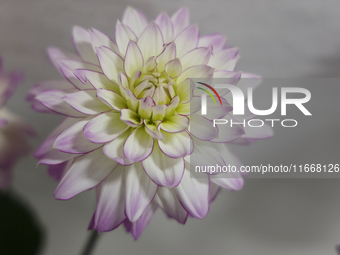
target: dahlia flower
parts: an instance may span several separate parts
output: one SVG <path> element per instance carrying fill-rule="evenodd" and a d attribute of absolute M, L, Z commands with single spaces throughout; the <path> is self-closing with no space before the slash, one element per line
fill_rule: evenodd
<path fill-rule="evenodd" d="M 19 117 L 11 112 L 6 108 L 4 107 L 8 100 L 23 77 L 22 74 L 17 72 L 5 73 L 2 64 L 2 60 L 0 57 L 0 190 L 5 190 L 10 186 L 12 178 L 12 170 L 17 160 L 28 153 L 30 148 L 27 137 L 35 135 L 33 129 Z"/>
<path fill-rule="evenodd" d="M 243 181 L 242 176 L 238 174 L 224 178 L 210 178 L 209 174 L 205 174 L 199 178 L 190 178 L 190 159 L 200 162 L 240 164 L 224 144 L 232 141 L 263 138 L 263 132 L 258 136 L 253 134 L 243 137 L 246 131 L 242 126 L 219 129 L 212 127 L 211 119 L 227 116 L 233 109 L 224 97 L 228 91 L 221 92 L 223 107 L 216 107 L 209 116 L 201 116 L 198 111 L 192 112 L 193 105 L 197 106 L 200 102 L 195 86 L 191 85 L 189 78 L 228 78 L 235 86 L 242 77 L 258 77 L 234 71 L 238 56 L 238 48 L 225 48 L 226 37 L 220 34 L 216 34 L 200 37 L 197 25 L 190 25 L 188 9 L 180 9 L 171 18 L 163 12 L 150 23 L 141 12 L 129 7 L 125 11 L 122 21 L 117 21 L 114 40 L 96 29 L 85 30 L 79 27 L 73 27 L 73 39 L 77 55 L 52 47 L 47 50 L 52 63 L 63 76 L 62 80 L 48 81 L 37 84 L 32 91 L 30 97 L 35 109 L 42 112 L 52 112 L 65 115 L 65 119 L 51 134 L 36 152 L 36 157 L 40 159 L 39 163 L 49 165 L 49 172 L 60 182 L 54 194 L 56 199 L 67 200 L 84 191 L 96 188 L 97 200 L 96 208 L 89 227 L 100 232 L 111 231 L 123 223 L 136 240 L 149 222 L 157 208 L 161 208 L 167 215 L 183 225 L 189 216 L 202 219 L 207 215 L 210 203 L 215 197 L 221 187 L 232 190 L 242 189 Z M 190 130 L 189 125 L 197 125 L 201 127 Z M 221 150 L 228 153 L 219 154 Z"/>

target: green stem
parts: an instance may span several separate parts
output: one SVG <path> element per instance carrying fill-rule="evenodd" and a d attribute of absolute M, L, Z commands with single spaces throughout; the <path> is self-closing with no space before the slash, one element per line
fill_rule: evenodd
<path fill-rule="evenodd" d="M 83 253 L 82 251 L 81 255 L 90 255 L 94 248 L 94 246 L 95 246 L 99 236 L 98 232 L 96 230 L 92 230 L 85 247 L 84 248 Z"/>

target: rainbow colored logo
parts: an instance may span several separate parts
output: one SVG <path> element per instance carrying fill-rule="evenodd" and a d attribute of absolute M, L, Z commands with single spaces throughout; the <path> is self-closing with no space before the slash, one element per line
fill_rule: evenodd
<path fill-rule="evenodd" d="M 218 98 L 221 105 L 222 107 L 222 102 L 220 97 L 216 90 L 211 86 L 202 82 L 196 82 L 198 83 L 205 86 L 210 89 L 210 90 L 214 92 L 214 93 L 217 97 Z M 216 106 L 217 104 L 217 103 L 213 95 L 209 90 L 199 87 L 197 87 L 197 88 L 202 90 L 206 92 L 206 93 L 210 95 L 210 96 L 213 100 Z"/>

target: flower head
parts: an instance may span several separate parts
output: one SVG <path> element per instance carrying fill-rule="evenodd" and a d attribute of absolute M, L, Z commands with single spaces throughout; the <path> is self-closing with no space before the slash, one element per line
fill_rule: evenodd
<path fill-rule="evenodd" d="M 236 140 L 246 133 L 242 127 L 227 128 L 222 131 L 212 127 L 211 119 L 228 115 L 233 110 L 222 93 L 223 107 L 216 108 L 210 116 L 205 117 L 192 113 L 192 108 L 200 103 L 195 96 L 195 87 L 190 84 L 189 78 L 230 78 L 236 86 L 241 77 L 241 73 L 234 71 L 238 56 L 238 48 L 225 48 L 225 36 L 218 34 L 200 37 L 197 25 L 190 25 L 188 10 L 180 9 L 171 18 L 163 12 L 149 23 L 143 14 L 132 8 L 127 8 L 121 21 L 116 22 L 115 41 L 96 29 L 87 30 L 75 26 L 73 30 L 73 38 L 78 54 L 76 55 L 53 48 L 48 48 L 48 54 L 53 64 L 63 75 L 65 79 L 38 83 L 31 93 L 32 105 L 37 111 L 58 113 L 68 117 L 52 133 L 36 152 L 41 164 L 50 164 L 50 173 L 60 181 L 55 193 L 56 199 L 69 199 L 86 190 L 96 187 L 97 195 L 97 207 L 89 227 L 100 232 L 112 230 L 123 223 L 136 239 L 148 223 L 156 209 L 160 207 L 168 215 L 184 225 L 189 215 L 201 219 L 208 213 L 210 203 L 216 195 L 220 187 L 236 190 L 241 189 L 243 182 L 242 175 L 235 175 L 235 178 L 210 178 L 207 174 L 201 179 L 190 178 L 189 167 L 189 158 L 201 161 L 222 163 L 226 161 L 239 164 L 233 154 L 220 155 L 217 147 L 221 145 L 225 151 L 224 143 Z M 198 124 L 202 127 L 190 130 L 189 125 Z M 252 77 L 248 73 L 242 75 Z"/>
<path fill-rule="evenodd" d="M 28 141 L 28 137 L 34 135 L 33 129 L 19 117 L 8 110 L 5 105 L 17 86 L 23 78 L 22 74 L 17 72 L 5 73 L 2 64 L 2 60 L 0 57 L 0 190 L 4 190 L 10 186 L 12 178 L 12 169 L 17 160 L 28 153 L 30 148 Z"/>

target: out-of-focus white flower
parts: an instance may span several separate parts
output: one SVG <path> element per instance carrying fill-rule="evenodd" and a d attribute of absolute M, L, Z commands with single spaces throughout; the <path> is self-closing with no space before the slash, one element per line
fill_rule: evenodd
<path fill-rule="evenodd" d="M 230 78 L 236 85 L 242 75 L 249 77 L 258 77 L 234 71 L 238 58 L 238 48 L 225 48 L 226 37 L 220 34 L 216 34 L 200 37 L 197 25 L 190 25 L 188 9 L 180 9 L 171 18 L 163 12 L 150 23 L 141 12 L 129 7 L 124 13 L 122 21 L 117 22 L 115 32 L 115 41 L 96 29 L 87 30 L 75 26 L 73 30 L 73 38 L 78 54 L 68 53 L 52 47 L 48 49 L 48 54 L 52 62 L 65 78 L 61 80 L 42 82 L 36 85 L 29 96 L 35 109 L 42 112 L 53 112 L 68 116 L 52 133 L 36 152 L 36 156 L 40 159 L 40 163 L 50 165 L 49 172 L 60 181 L 55 193 L 57 199 L 67 200 L 84 191 L 96 187 L 97 195 L 97 207 L 89 227 L 100 232 L 112 230 L 124 222 L 126 227 L 137 240 L 158 206 L 168 215 L 184 225 L 189 215 L 201 219 L 207 215 L 210 203 L 215 197 L 220 187 L 237 191 L 242 188 L 243 180 L 241 175 L 236 175 L 232 178 L 210 178 L 206 173 L 202 179 L 190 178 L 188 156 L 213 164 L 219 163 L 240 164 L 231 152 L 221 156 L 215 143 L 228 143 L 243 136 L 245 132 L 241 125 L 222 129 L 212 128 L 211 118 L 221 118 L 229 114 L 233 109 L 223 97 L 223 107 L 215 108 L 213 116 L 204 117 L 199 114 L 192 114 L 190 109 L 201 100 L 195 96 L 195 87 L 190 85 L 190 78 Z M 202 127 L 189 130 L 189 124 Z M 251 136 L 243 139 L 255 138 Z"/>
<path fill-rule="evenodd" d="M 17 72 L 5 73 L 2 64 L 2 60 L 0 57 L 0 189 L 5 190 L 10 186 L 12 178 L 12 169 L 17 160 L 28 153 L 30 149 L 28 141 L 28 137 L 34 135 L 34 131 L 27 123 L 4 107 L 7 101 L 11 96 L 17 86 L 24 76 Z"/>

